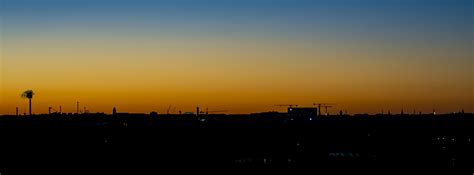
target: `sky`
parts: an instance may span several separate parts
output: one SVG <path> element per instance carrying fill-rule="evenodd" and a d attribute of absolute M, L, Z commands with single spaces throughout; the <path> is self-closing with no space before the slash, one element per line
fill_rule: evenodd
<path fill-rule="evenodd" d="M 229 113 L 245 113 L 287 110 L 274 104 L 296 104 L 307 107 L 319 102 L 337 103 L 329 112 L 347 111 L 351 113 L 378 113 L 382 111 L 396 113 L 403 109 L 407 114 L 413 111 L 448 113 L 463 110 L 474 113 L 473 24 L 473 1 L 469 0 L 155 0 L 0 0 L 0 114 L 14 114 L 17 106 L 21 113 L 27 112 L 28 101 L 19 97 L 24 90 L 33 89 L 36 94 L 33 99 L 33 113 L 47 113 L 50 106 L 58 110 L 60 105 L 64 112 L 75 112 L 77 100 L 90 111 L 111 113 L 114 106 L 120 112 L 148 113 L 154 111 L 165 114 L 170 105 L 173 111 L 195 111 L 196 106 L 213 111 L 225 110 Z"/>

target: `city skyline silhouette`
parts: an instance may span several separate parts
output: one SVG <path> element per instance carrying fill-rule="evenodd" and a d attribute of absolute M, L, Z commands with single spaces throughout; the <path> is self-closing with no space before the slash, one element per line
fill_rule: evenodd
<path fill-rule="evenodd" d="M 342 107 L 337 107 L 337 103 L 314 103 L 312 104 L 305 104 L 301 105 L 297 104 L 279 104 L 269 105 L 272 110 L 262 111 L 252 111 L 248 113 L 244 113 L 232 112 L 228 110 L 216 110 L 216 108 L 211 108 L 210 112 L 208 106 L 202 106 L 196 105 L 194 109 L 177 107 L 171 104 L 165 109 L 150 109 L 150 111 L 132 111 L 122 110 L 121 112 L 125 113 L 146 114 L 150 112 L 160 112 L 157 114 L 211 114 L 215 113 L 220 114 L 247 114 L 267 112 L 288 112 L 289 109 L 296 108 L 312 108 L 317 109 L 318 115 L 341 115 L 344 113 L 345 115 L 364 114 L 402 114 L 412 115 L 427 114 L 440 114 L 463 113 L 471 113 L 470 111 L 460 107 L 458 110 L 446 112 L 438 111 L 434 108 L 430 111 L 425 111 L 413 108 L 412 112 L 409 108 L 394 109 L 388 108 L 382 109 L 373 113 L 363 112 L 353 112 L 349 113 L 348 110 Z M 28 109 L 28 115 L 39 115 L 55 113 L 74 114 L 81 114 L 98 113 L 113 114 L 117 113 L 117 107 L 112 105 L 112 110 L 106 111 L 90 111 L 91 107 L 86 104 L 80 105 L 80 101 L 75 101 L 75 110 L 71 110 L 71 107 L 64 108 L 70 110 L 63 110 L 63 105 L 49 105 L 48 108 L 47 113 L 43 112 L 37 113 L 36 114 L 32 112 L 32 102 L 31 100 L 36 93 L 31 90 L 27 90 L 21 94 L 22 98 L 28 99 L 28 107 L 23 108 L 18 106 L 15 109 L 17 115 L 26 115 Z M 11 113 L 0 114 L 1 115 L 14 115 Z M 332 111 L 331 108 L 337 108 Z M 197 108 L 197 111 L 193 110 Z"/>
<path fill-rule="evenodd" d="M 214 172 L 272 173 L 299 174 L 428 174 L 465 175 L 474 174 L 474 27 L 474 0 L 0 0 L 0 175 L 33 174 L 150 174 L 176 173 L 190 171 L 194 174 Z"/>

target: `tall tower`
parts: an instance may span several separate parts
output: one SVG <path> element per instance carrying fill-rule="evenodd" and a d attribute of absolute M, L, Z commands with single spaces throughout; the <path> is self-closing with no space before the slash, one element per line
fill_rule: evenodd
<path fill-rule="evenodd" d="M 116 115 L 117 111 L 115 107 L 113 109 L 113 115 Z"/>

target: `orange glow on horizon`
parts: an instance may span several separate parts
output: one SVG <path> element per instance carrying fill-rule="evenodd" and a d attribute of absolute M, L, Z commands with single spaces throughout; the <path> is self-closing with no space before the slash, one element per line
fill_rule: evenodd
<path fill-rule="evenodd" d="M 346 48 L 336 41 L 320 40 L 316 43 L 303 40 L 280 40 L 264 38 L 195 38 L 191 39 L 177 38 L 164 38 L 154 41 L 141 38 L 114 39 L 97 42 L 92 38 L 76 38 L 72 37 L 70 41 L 60 37 L 46 40 L 42 38 L 26 40 L 8 40 L 3 48 L 2 57 L 2 101 L 0 107 L 0 114 L 13 114 L 17 106 L 24 112 L 27 102 L 19 96 L 23 90 L 32 89 L 38 93 L 33 100 L 33 113 L 47 113 L 49 105 L 57 108 L 61 105 L 64 112 L 76 112 L 75 102 L 79 101 L 92 112 L 110 112 L 114 106 L 122 111 L 146 113 L 153 111 L 164 113 L 169 105 L 176 106 L 178 111 L 194 111 L 196 106 L 217 110 L 227 110 L 231 113 L 244 113 L 286 110 L 273 104 L 297 104 L 310 107 L 314 102 L 334 102 L 338 105 L 330 111 L 335 113 L 342 109 L 352 113 L 376 113 L 382 110 L 399 111 L 404 108 L 408 111 L 419 110 L 428 113 L 435 109 L 440 112 L 466 111 L 473 112 L 473 86 L 471 65 L 436 62 L 425 62 L 423 58 L 435 60 L 445 56 L 468 57 L 470 55 L 433 48 L 430 52 L 405 49 L 401 46 L 397 49 L 372 46 L 368 43 L 349 43 L 345 40 Z M 367 52 L 367 48 L 371 48 L 372 52 Z"/>

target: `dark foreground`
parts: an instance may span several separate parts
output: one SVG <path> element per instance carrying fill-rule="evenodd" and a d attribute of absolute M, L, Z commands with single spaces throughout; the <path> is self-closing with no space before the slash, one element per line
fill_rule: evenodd
<path fill-rule="evenodd" d="M 225 170 L 232 171 L 251 171 L 255 170 L 313 174 L 317 173 L 334 174 L 474 174 L 474 116 L 470 114 L 457 114 L 438 116 L 429 115 L 417 116 L 339 116 L 318 117 L 310 119 L 291 119 L 284 114 L 270 113 L 255 115 L 236 116 L 213 115 L 196 117 L 191 115 L 162 115 L 158 116 L 138 115 L 124 115 L 108 116 L 99 114 L 81 115 L 59 115 L 24 117 L 0 117 L 0 175 L 19 174 L 67 174 L 76 173 L 91 174 L 99 173 L 110 174 L 128 172 L 132 174 L 154 174 L 170 170 L 177 172 L 189 172 Z"/>

